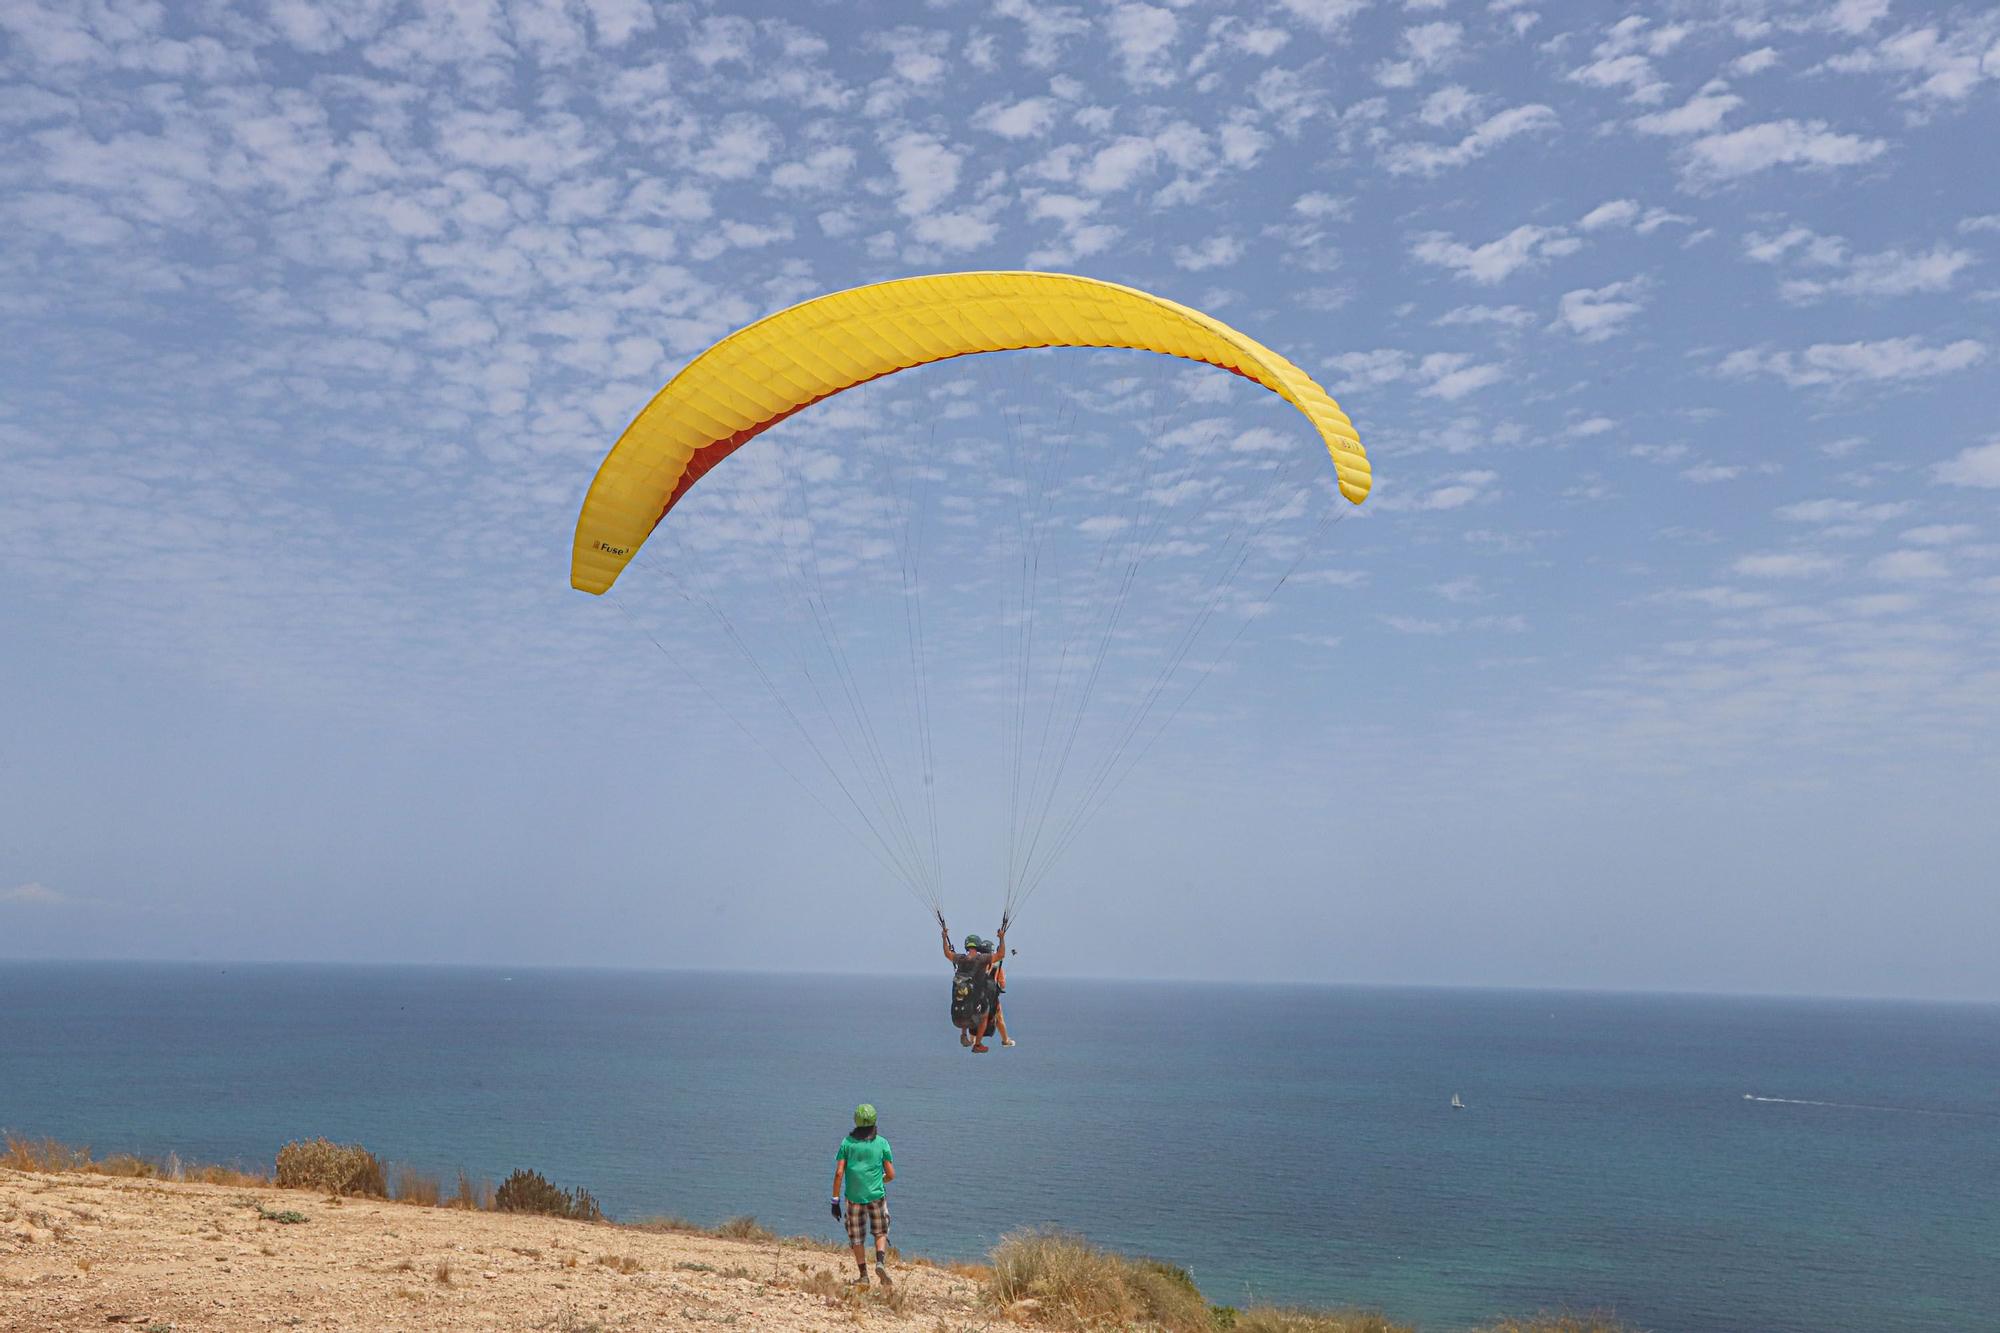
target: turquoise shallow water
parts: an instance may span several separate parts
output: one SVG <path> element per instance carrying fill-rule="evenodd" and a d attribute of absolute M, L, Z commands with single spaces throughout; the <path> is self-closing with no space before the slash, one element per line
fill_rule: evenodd
<path fill-rule="evenodd" d="M 755 1215 L 781 1230 L 834 1234 L 825 1206 L 833 1152 L 853 1102 L 877 1102 L 901 1172 L 892 1194 L 897 1241 L 922 1254 L 973 1257 L 1011 1227 L 1049 1221 L 1190 1267 L 1212 1299 L 1373 1304 L 1434 1329 L 1557 1305 L 1608 1307 L 1655 1331 L 2000 1329 L 2000 1007 L 1548 993 L 1044 982 L 1021 974 L 1008 1001 L 1022 1046 L 969 1058 L 944 1022 L 945 981 L 670 973 L 278 966 L 0 963 L 0 1128 L 117 1149 L 265 1165 L 285 1139 L 321 1133 L 443 1175 L 462 1167 L 496 1180 L 518 1164 L 590 1188 L 615 1217 Z"/>

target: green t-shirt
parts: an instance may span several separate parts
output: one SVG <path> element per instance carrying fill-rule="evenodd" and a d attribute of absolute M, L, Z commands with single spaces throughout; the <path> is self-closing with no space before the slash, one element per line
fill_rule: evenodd
<path fill-rule="evenodd" d="M 848 1202 L 865 1204 L 885 1198 L 883 1165 L 893 1160 L 889 1142 L 879 1135 L 869 1140 L 857 1140 L 851 1136 L 844 1138 L 837 1152 L 836 1161 L 845 1163 L 844 1193 Z"/>

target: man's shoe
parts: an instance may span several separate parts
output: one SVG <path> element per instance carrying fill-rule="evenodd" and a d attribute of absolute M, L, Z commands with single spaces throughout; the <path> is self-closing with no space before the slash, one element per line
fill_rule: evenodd
<path fill-rule="evenodd" d="M 893 1281 L 883 1262 L 878 1259 L 875 1269 L 875 1274 L 885 1286 L 893 1286 Z"/>
<path fill-rule="evenodd" d="M 961 1046 L 970 1046 L 972 1042 L 971 1036 L 966 1032 L 961 1030 L 960 1038 Z"/>

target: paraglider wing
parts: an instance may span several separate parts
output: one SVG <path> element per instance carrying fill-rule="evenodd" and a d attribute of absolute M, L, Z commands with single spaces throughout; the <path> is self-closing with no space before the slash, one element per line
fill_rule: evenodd
<path fill-rule="evenodd" d="M 572 585 L 595 595 L 608 590 L 659 522 L 701 476 L 757 434 L 834 393 L 906 368 L 975 353 L 1058 346 L 1136 349 L 1217 365 L 1255 381 L 1297 407 L 1319 431 L 1332 457 L 1341 494 L 1357 505 L 1368 495 L 1370 466 L 1350 420 L 1317 383 L 1283 357 L 1211 316 L 1136 289 L 1073 275 L 1032 272 L 971 272 L 902 279 L 826 295 L 783 310 L 734 333 L 701 353 L 641 411 L 610 451 L 586 495 L 573 542 Z"/>

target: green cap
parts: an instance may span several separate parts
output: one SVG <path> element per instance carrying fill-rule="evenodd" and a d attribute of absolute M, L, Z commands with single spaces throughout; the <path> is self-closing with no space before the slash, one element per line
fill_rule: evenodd
<path fill-rule="evenodd" d="M 854 1115 L 854 1123 L 857 1128 L 873 1127 L 877 1124 L 877 1110 L 872 1104 L 862 1103 L 855 1108 Z"/>
<path fill-rule="evenodd" d="M 982 943 L 981 937 L 976 934 L 968 934 L 963 941 L 963 946 L 967 951 L 980 949 Z"/>

